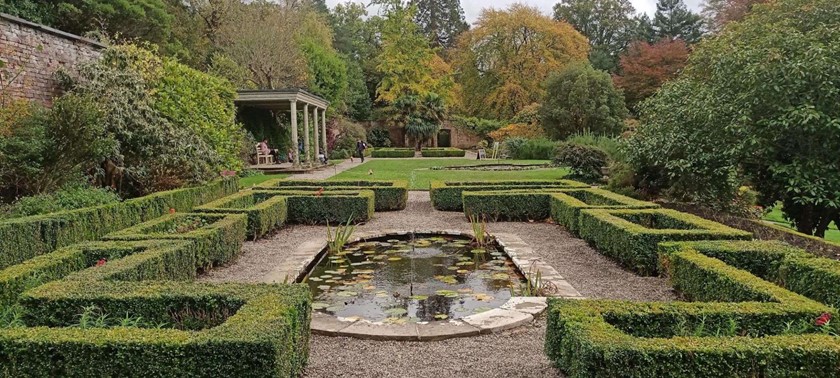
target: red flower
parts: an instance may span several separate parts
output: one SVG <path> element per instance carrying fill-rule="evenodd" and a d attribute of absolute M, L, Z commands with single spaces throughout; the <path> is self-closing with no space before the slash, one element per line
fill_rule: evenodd
<path fill-rule="evenodd" d="M 107 262 L 108 261 L 104 258 L 97 260 L 96 266 L 99 267 L 104 266 Z"/>
<path fill-rule="evenodd" d="M 829 323 L 832 317 L 830 313 L 822 313 L 815 321 L 815 325 L 819 327 L 825 326 L 825 325 Z"/>
<path fill-rule="evenodd" d="M 176 209 L 172 208 L 169 209 L 169 214 L 174 214 L 176 213 Z"/>

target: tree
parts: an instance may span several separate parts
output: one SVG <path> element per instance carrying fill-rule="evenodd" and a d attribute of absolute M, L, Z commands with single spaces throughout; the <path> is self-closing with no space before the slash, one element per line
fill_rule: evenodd
<path fill-rule="evenodd" d="M 553 20 L 541 14 L 538 9 L 515 3 L 506 10 L 485 9 L 481 14 L 474 28 L 464 33 L 459 41 L 455 63 L 458 81 L 462 88 L 462 105 L 467 115 L 487 118 L 510 119 L 527 105 L 540 101 L 543 96 L 542 84 L 551 72 L 559 70 L 571 63 L 586 60 L 589 52 L 587 39 L 567 23 Z"/>
<path fill-rule="evenodd" d="M 399 98 L 395 101 L 392 108 L 394 113 L 392 117 L 397 125 L 405 128 L 406 136 L 414 142 L 418 151 L 421 149 L 423 143 L 436 135 L 442 122 L 445 111 L 445 105 L 443 99 L 435 93 L 427 93 L 421 96 L 413 95 L 406 95 Z"/>
<path fill-rule="evenodd" d="M 332 46 L 333 36 L 329 27 L 323 20 L 323 15 L 313 12 L 307 12 L 301 26 L 302 29 L 299 34 L 299 41 L 306 61 L 308 88 L 314 93 L 323 97 L 329 101 L 333 109 L 343 113 L 346 109 L 344 101 L 347 89 L 347 66 L 342 58 Z"/>
<path fill-rule="evenodd" d="M 840 215 L 840 156 L 840 133 L 837 126 L 840 122 L 840 90 L 835 79 L 840 73 L 840 3 L 833 0 L 779 0 L 770 5 L 758 5 L 742 22 L 730 24 L 716 37 L 698 47 L 679 79 L 666 85 L 642 106 L 642 124 L 630 147 L 631 160 L 638 172 L 656 167 L 669 186 L 702 203 L 724 207 L 730 204 L 740 185 L 747 182 L 760 192 L 762 205 L 771 205 L 781 200 L 785 214 L 800 232 L 822 236 L 830 223 Z"/>
<path fill-rule="evenodd" d="M 628 107 L 633 110 L 638 103 L 655 93 L 658 88 L 667 81 L 675 78 L 687 63 L 689 51 L 685 42 L 679 39 L 673 40 L 663 39 L 653 45 L 643 41 L 639 41 L 632 44 L 620 59 L 620 74 L 614 76 L 615 84 L 623 90 Z"/>
<path fill-rule="evenodd" d="M 590 54 L 590 60 L 594 67 L 614 72 L 619 55 L 627 46 L 632 39 L 636 27 L 633 17 L 635 10 L 629 0 L 563 0 L 554 6 L 554 19 L 567 22 L 589 39 L 592 50 Z"/>
<path fill-rule="evenodd" d="M 689 10 L 686 6 L 683 0 L 659 0 L 657 3 L 657 11 L 655 12 L 652 25 L 657 39 L 667 38 L 672 39 L 678 38 L 690 43 L 696 43 L 702 38 L 703 20 L 701 16 Z"/>
<path fill-rule="evenodd" d="M 752 9 L 754 5 L 766 3 L 769 0 L 706 0 L 703 6 L 703 15 L 705 19 L 705 23 L 709 30 L 716 33 L 720 31 L 729 22 L 742 20 Z"/>
<path fill-rule="evenodd" d="M 586 64 L 576 64 L 550 76 L 546 84 L 547 92 L 540 111 L 541 122 L 548 135 L 555 139 L 564 139 L 573 134 L 587 131 L 601 135 L 615 135 L 621 132 L 624 120 L 627 114 L 622 94 L 615 88 L 609 74 L 597 70 Z"/>
<path fill-rule="evenodd" d="M 413 0 L 412 3 L 418 8 L 414 18 L 415 22 L 419 25 L 422 32 L 435 48 L 448 48 L 454 45 L 455 40 L 460 34 L 469 29 L 469 25 L 466 23 L 463 9 L 460 4 L 460 0 Z"/>
<path fill-rule="evenodd" d="M 635 17 L 634 18 L 634 29 L 632 34 L 633 36 L 632 41 L 645 41 L 649 43 L 654 43 L 659 39 L 656 35 L 656 30 L 654 30 L 653 22 L 648 15 L 644 13 Z"/>

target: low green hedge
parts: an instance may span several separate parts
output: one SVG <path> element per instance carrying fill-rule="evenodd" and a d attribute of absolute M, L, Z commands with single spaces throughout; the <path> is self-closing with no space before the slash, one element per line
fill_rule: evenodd
<path fill-rule="evenodd" d="M 840 309 L 840 261 L 815 256 L 803 250 L 784 243 L 772 241 L 700 241 L 702 242 L 660 243 L 659 253 L 666 256 L 672 253 L 686 249 L 696 250 L 704 255 L 716 258 L 730 265 L 749 272 L 794 292 Z"/>
<path fill-rule="evenodd" d="M 50 253 L 36 257 L 0 271 L 0 305 L 9 305 L 16 302 L 20 293 L 26 290 L 54 280 L 61 279 L 73 273 L 96 265 L 102 259 L 111 262 L 96 271 L 102 279 L 133 280 L 152 279 L 187 280 L 195 278 L 198 267 L 195 261 L 195 244 L 185 240 L 144 240 L 134 241 L 89 242 L 62 248 Z"/>
<path fill-rule="evenodd" d="M 546 192 L 532 191 L 486 191 L 464 192 L 462 201 L 465 215 L 470 216 L 475 216 L 488 221 L 539 221 L 547 219 L 550 215 L 549 206 L 550 194 Z"/>
<path fill-rule="evenodd" d="M 374 158 L 411 158 L 415 156 L 415 150 L 411 148 L 375 148 L 370 155 Z"/>
<path fill-rule="evenodd" d="M 226 197 L 195 208 L 194 211 L 204 213 L 212 213 L 245 214 L 248 219 L 247 237 L 256 239 L 281 226 L 286 222 L 287 216 L 287 201 L 285 197 L 279 196 L 275 196 L 259 195 L 252 191 L 243 191 L 227 197 Z"/>
<path fill-rule="evenodd" d="M 352 180 L 330 181 L 308 180 L 284 180 L 279 179 L 267 181 L 255 188 L 260 190 L 269 189 L 294 190 L 309 191 L 315 192 L 323 188 L 327 190 L 372 190 L 375 195 L 375 211 L 394 211 L 403 210 L 407 207 L 408 189 L 408 182 L 404 180 L 387 181 L 383 180 Z"/>
<path fill-rule="evenodd" d="M 467 181 L 463 182 L 445 181 L 432 181 L 430 184 L 430 194 L 433 206 L 436 210 L 445 211 L 462 211 L 463 207 L 462 196 L 464 192 L 479 191 L 495 191 L 536 189 L 555 190 L 559 191 L 561 190 L 577 188 L 588 188 L 590 185 L 570 180 L 525 180 L 509 181 Z"/>
<path fill-rule="evenodd" d="M 287 222 L 303 224 L 324 224 L 329 223 L 334 225 L 347 222 L 356 223 L 366 222 L 374 216 L 374 192 L 370 190 L 336 190 L 324 191 L 320 194 L 312 191 L 282 190 L 255 190 L 255 194 L 269 196 L 281 196 L 286 198 L 287 206 Z"/>
<path fill-rule="evenodd" d="M 551 217 L 556 223 L 565 226 L 572 234 L 577 234 L 580 215 L 580 211 L 584 209 L 644 209 L 659 208 L 659 205 L 649 202 L 641 201 L 605 190 L 596 188 L 586 188 L 588 189 L 566 190 L 551 195 L 550 202 L 550 207 Z"/>
<path fill-rule="evenodd" d="M 227 284 L 218 285 L 168 282 L 119 282 L 66 280 L 45 285 L 26 293 L 23 302 L 34 318 L 51 323 L 71 322 L 83 308 L 95 304 L 105 314 L 115 318 L 138 317 L 152 321 L 169 320 L 171 325 L 160 329 L 150 329 L 121 327 L 93 329 L 40 327 L 0 329 L 0 359 L 3 363 L 3 374 L 10 376 L 118 376 L 215 377 L 219 376 L 292 377 L 301 375 L 308 358 L 311 297 L 304 285 L 261 285 Z M 199 321 L 213 310 L 225 316 L 209 328 L 194 330 L 170 329 L 175 325 L 183 323 L 186 316 L 192 314 Z"/>
<path fill-rule="evenodd" d="M 656 275 L 658 270 L 657 247 L 658 243 L 668 241 L 716 240 L 751 240 L 751 233 L 735 229 L 692 215 L 672 210 L 660 209 L 632 210 L 609 210 L 589 209 L 580 211 L 579 230 L 580 237 L 591 243 L 603 254 L 615 260 L 625 267 L 643 275 Z"/>
<path fill-rule="evenodd" d="M 20 218 L 0 222 L 0 269 L 19 263 L 35 256 L 45 254 L 61 247 L 84 241 L 95 240 L 111 232 L 162 216 L 172 208 L 178 211 L 189 211 L 193 207 L 236 192 L 238 188 L 237 179 L 225 179 L 204 186 L 166 191 L 117 203 L 56 213 Z"/>
<path fill-rule="evenodd" d="M 421 148 L 421 155 L 424 157 L 464 157 L 466 153 L 464 150 L 456 148 L 446 147 L 448 148 Z"/>
<path fill-rule="evenodd" d="M 207 268 L 229 261 L 240 252 L 242 244 L 247 235 L 247 217 L 243 214 L 179 213 L 175 213 L 104 236 L 104 240 L 123 241 L 146 240 L 190 240 L 196 244 L 196 265 Z M 191 224 L 197 224 L 201 226 L 194 229 L 185 229 L 183 233 L 177 230 L 187 220 Z"/>

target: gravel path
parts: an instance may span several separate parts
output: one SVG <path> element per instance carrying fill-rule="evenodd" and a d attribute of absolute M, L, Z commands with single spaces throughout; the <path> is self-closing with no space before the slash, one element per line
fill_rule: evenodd
<path fill-rule="evenodd" d="M 544 356 L 543 349 L 545 320 L 537 319 L 532 325 L 520 327 L 504 333 L 426 343 L 414 342 L 387 342 L 327 337 L 313 335 L 307 377 L 555 377 L 559 374 Z M 675 296 L 665 279 L 656 277 L 640 277 L 622 268 L 558 226 L 544 223 L 502 222 L 488 224 L 489 231 L 517 234 L 583 295 L 589 298 L 605 298 L 649 301 L 654 300 L 674 300 Z M 254 242 L 246 242 L 240 257 L 231 265 L 215 269 L 199 279 L 208 282 L 258 282 L 303 241 L 326 237 L 326 227 L 293 225 L 285 227 L 270 237 Z M 436 212 L 431 206 L 428 192 L 410 192 L 407 210 L 397 212 L 378 212 L 372 221 L 359 227 L 358 231 L 373 231 L 381 229 L 451 229 L 470 231 L 470 226 L 461 212 Z"/>

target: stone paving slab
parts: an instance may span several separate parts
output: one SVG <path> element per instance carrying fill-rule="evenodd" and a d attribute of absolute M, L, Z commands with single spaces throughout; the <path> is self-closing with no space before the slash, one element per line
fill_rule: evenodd
<path fill-rule="evenodd" d="M 343 329 L 338 333 L 342 336 L 346 336 L 372 340 L 420 341 L 417 324 L 389 324 L 375 323 L 364 320 L 360 320 L 353 323 L 349 326 Z"/>
<path fill-rule="evenodd" d="M 527 324 L 534 320 L 533 315 L 526 313 L 507 309 L 498 308 L 461 318 L 461 320 L 479 329 L 481 333 L 491 333 L 498 332 Z"/>
<path fill-rule="evenodd" d="M 511 310 L 530 314 L 535 316 L 544 312 L 547 307 L 547 298 L 543 297 L 513 297 L 500 307 L 502 309 Z"/>
<path fill-rule="evenodd" d="M 479 335 L 480 331 L 479 329 L 463 322 L 455 320 L 445 322 L 431 322 L 424 324 L 418 324 L 417 326 L 419 337 L 421 341 L 435 341 L 458 337 L 466 337 Z"/>

